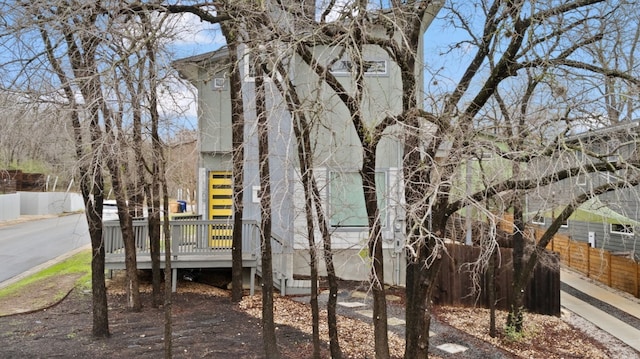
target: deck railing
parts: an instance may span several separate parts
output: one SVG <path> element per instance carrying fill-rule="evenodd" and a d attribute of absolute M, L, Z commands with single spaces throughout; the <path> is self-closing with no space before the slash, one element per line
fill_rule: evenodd
<path fill-rule="evenodd" d="M 227 221 L 215 220 L 170 220 L 170 227 L 172 256 L 205 255 L 231 255 L 233 225 Z M 103 236 L 106 255 L 111 258 L 122 256 L 124 259 L 124 244 L 120 226 L 118 221 L 104 222 L 103 231 Z M 243 254 L 257 256 L 259 252 L 259 235 L 257 221 L 243 221 L 242 227 L 243 249 Z M 135 220 L 133 224 L 137 254 L 150 254 L 148 224 L 146 220 Z M 165 234 L 161 225 L 161 253 L 164 253 L 164 244 Z"/>

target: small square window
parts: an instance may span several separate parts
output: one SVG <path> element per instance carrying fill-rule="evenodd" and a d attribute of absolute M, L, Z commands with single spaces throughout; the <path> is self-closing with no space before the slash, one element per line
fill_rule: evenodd
<path fill-rule="evenodd" d="M 225 88 L 225 84 L 226 82 L 224 77 L 217 77 L 213 79 L 212 84 L 212 89 L 217 90 L 221 90 Z"/>

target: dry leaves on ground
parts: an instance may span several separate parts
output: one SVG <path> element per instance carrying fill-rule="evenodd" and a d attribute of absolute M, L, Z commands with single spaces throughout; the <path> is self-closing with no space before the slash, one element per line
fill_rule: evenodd
<path fill-rule="evenodd" d="M 589 339 L 585 335 L 557 317 L 525 313 L 524 322 L 524 329 L 522 337 L 516 338 L 507 334 L 503 328 L 506 321 L 507 312 L 501 311 L 496 311 L 497 334 L 496 338 L 491 338 L 488 333 L 489 323 L 489 310 L 480 308 L 468 308 L 440 307 L 438 311 L 438 317 L 448 324 L 473 336 L 524 358 L 543 358 L 547 359 L 564 358 L 601 358 L 605 359 L 610 357 L 607 352 L 601 344 Z"/>
<path fill-rule="evenodd" d="M 341 316 L 338 316 L 338 328 L 340 335 L 340 342 L 343 353 L 346 358 L 374 357 L 373 329 L 372 325 L 361 321 Z M 276 324 L 290 326 L 307 333 L 311 333 L 311 311 L 307 304 L 297 302 L 287 298 L 276 296 L 274 300 L 274 314 Z M 249 297 L 245 297 L 240 304 L 240 308 L 252 316 L 260 318 L 262 309 L 261 296 L 257 295 Z M 404 350 L 404 340 L 389 332 L 389 341 L 390 353 L 392 357 L 402 357 Z M 323 309 L 320 313 L 320 335 L 321 341 L 328 342 L 329 340 L 326 316 L 328 314 Z"/>

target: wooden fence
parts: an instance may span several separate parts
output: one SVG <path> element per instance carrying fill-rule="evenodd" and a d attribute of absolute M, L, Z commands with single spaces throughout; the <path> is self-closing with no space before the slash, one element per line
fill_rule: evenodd
<path fill-rule="evenodd" d="M 8 194 L 15 193 L 17 189 L 16 186 L 16 182 L 13 180 L 0 178 L 0 194 Z"/>
<path fill-rule="evenodd" d="M 588 243 L 571 240 L 569 236 L 556 234 L 553 239 L 549 244 L 547 248 L 559 254 L 563 264 L 578 271 L 588 277 L 598 281 L 608 286 L 631 294 L 640 299 L 640 265 L 631 259 L 614 255 L 607 251 L 600 249 L 590 247 Z M 541 230 L 536 230 L 536 238 L 538 239 L 545 232 Z"/>
<path fill-rule="evenodd" d="M 0 170 L 0 181 L 5 181 L 3 180 L 11 181 L 12 191 L 28 191 L 37 192 L 44 191 L 46 182 L 44 174 L 34 173 L 25 173 L 20 170 Z"/>
<path fill-rule="evenodd" d="M 570 236 L 560 234 L 556 234 L 546 248 L 558 253 L 563 264 L 578 271 L 588 277 L 598 281 L 608 286 L 629 293 L 640 299 L 640 265 L 632 259 L 614 255 L 609 252 L 602 249 L 592 248 L 588 243 L 571 240 Z M 499 228 L 510 234 L 513 230 L 513 215 L 505 215 L 499 225 Z M 536 240 L 540 239 L 544 232 L 542 229 L 535 229 L 535 236 Z"/>
<path fill-rule="evenodd" d="M 434 304 L 489 307 L 489 297 L 486 289 L 489 278 L 485 275 L 480 276 L 479 289 L 474 283 L 472 271 L 468 264 L 476 261 L 480 254 L 480 248 L 476 246 L 468 246 L 452 244 L 447 244 L 447 254 L 443 254 L 441 271 L 439 275 L 437 288 L 434 292 Z M 558 255 L 549 254 L 551 265 L 543 266 L 537 266 L 525 292 L 525 306 L 529 312 L 551 315 L 560 315 L 560 284 Z M 500 254 L 494 266 L 494 270 L 496 309 L 508 310 L 508 304 L 513 296 L 512 283 L 513 273 L 511 248 L 500 248 Z M 474 287 L 480 290 L 474 292 Z"/>

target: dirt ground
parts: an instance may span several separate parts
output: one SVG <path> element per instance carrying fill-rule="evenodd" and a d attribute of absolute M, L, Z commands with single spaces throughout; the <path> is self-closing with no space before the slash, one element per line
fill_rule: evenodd
<path fill-rule="evenodd" d="M 163 357 L 163 334 L 164 316 L 163 309 L 150 308 L 151 298 L 147 288 L 143 294 L 144 309 L 138 314 L 125 310 L 125 299 L 117 279 L 109 285 L 109 308 L 110 338 L 97 340 L 91 337 L 91 296 L 89 292 L 77 289 L 73 290 L 58 303 L 43 304 L 42 298 L 68 290 L 70 278 L 61 278 L 59 283 L 30 288 L 21 296 L 15 296 L 0 303 L 0 308 L 4 313 L 26 311 L 26 314 L 11 314 L 0 317 L 0 358 L 158 358 Z M 263 358 L 260 319 L 256 316 L 260 301 L 258 297 L 249 297 L 239 305 L 230 302 L 229 292 L 210 285 L 224 286 L 224 279 L 215 278 L 209 283 L 180 282 L 173 300 L 173 358 L 218 358 L 222 359 Z M 288 298 L 278 298 L 276 306 L 277 333 L 278 343 L 284 358 L 311 358 L 310 312 L 308 305 Z M 580 341 L 576 350 L 558 349 L 558 356 L 548 354 L 554 350 L 536 353 L 535 349 L 528 344 L 526 355 L 519 355 L 502 346 L 510 344 L 481 342 L 491 350 L 491 356 L 469 353 L 440 358 L 465 358 L 482 357 L 505 358 L 523 357 L 568 358 L 590 358 L 594 352 L 603 353 L 594 357 L 612 357 L 605 346 L 578 329 L 565 329 L 562 335 L 572 334 L 570 342 Z M 356 319 L 346 318 L 341 331 L 345 338 L 341 343 L 347 350 L 349 358 L 372 358 L 372 340 L 369 324 Z M 471 334 L 457 329 L 454 340 L 470 343 L 479 341 Z M 538 342 L 533 347 L 549 345 L 558 339 Z M 323 358 L 329 357 L 326 339 L 323 343 Z M 438 318 L 446 318 L 446 309 L 439 308 Z M 539 322 L 562 319 L 540 316 Z M 473 310 L 464 313 L 457 313 L 456 317 L 469 317 Z M 33 310 L 33 306 L 47 306 L 47 309 Z"/>
<path fill-rule="evenodd" d="M 125 310 L 125 299 L 120 290 L 110 291 L 108 299 L 111 338 L 98 340 L 91 337 L 91 294 L 74 289 L 64 300 L 50 308 L 25 314 L 8 315 L 0 318 L 0 357 L 5 358 L 158 358 L 163 356 L 163 334 L 164 316 L 163 309 L 150 308 L 151 299 L 149 293 L 143 293 L 144 308 L 139 314 Z M 197 283 L 181 285 L 181 291 L 173 298 L 173 348 L 174 358 L 219 358 L 223 359 L 262 358 L 260 320 L 241 311 L 236 304 L 231 303 L 228 292 Z M 309 335 L 285 326 L 278 326 L 280 345 L 290 358 L 307 356 Z"/>

